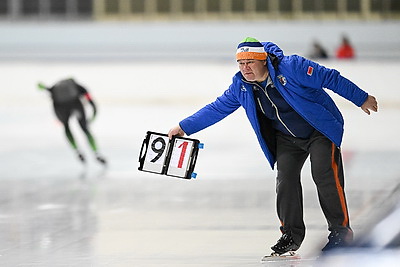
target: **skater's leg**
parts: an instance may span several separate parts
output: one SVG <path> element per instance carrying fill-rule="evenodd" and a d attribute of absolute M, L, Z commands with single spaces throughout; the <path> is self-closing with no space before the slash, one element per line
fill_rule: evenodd
<path fill-rule="evenodd" d="M 94 138 L 90 132 L 88 128 L 88 125 L 84 108 L 81 102 L 76 102 L 75 105 L 74 109 L 75 109 L 78 121 L 81 128 L 85 134 L 88 141 L 92 150 L 95 152 L 97 152 L 97 147 L 96 142 Z"/>
<path fill-rule="evenodd" d="M 64 125 L 64 128 L 65 134 L 69 143 L 75 151 L 78 148 L 76 142 L 70 129 L 69 124 L 67 121 Z"/>
<path fill-rule="evenodd" d="M 334 243 L 338 243 L 338 245 L 345 245 L 351 242 L 353 237 L 352 231 L 350 227 L 348 211 L 344 189 L 344 174 L 340 148 L 339 148 L 327 138 L 321 134 L 314 136 L 310 144 L 310 156 L 313 179 L 317 187 L 318 195 L 321 207 L 328 223 L 328 227 L 331 232 L 330 238 L 333 237 L 337 239 Z"/>
<path fill-rule="evenodd" d="M 290 235 L 295 243 L 300 247 L 305 235 L 305 227 L 303 219 L 303 204 L 302 187 L 300 178 L 301 170 L 308 155 L 308 153 L 299 147 L 295 142 L 296 139 L 281 134 L 277 134 L 277 179 L 276 183 L 277 201 L 277 213 L 282 225 L 281 229 L 283 234 L 287 234 Z"/>
<path fill-rule="evenodd" d="M 85 160 L 83 155 L 79 150 L 77 144 L 73 135 L 70 129 L 69 123 L 69 119 L 72 113 L 73 107 L 72 105 L 68 104 L 61 105 L 59 104 L 54 103 L 54 110 L 56 115 L 59 120 L 63 125 L 65 134 L 69 143 L 76 153 L 80 161 L 84 162 Z"/>
<path fill-rule="evenodd" d="M 77 154 L 78 158 L 83 162 L 85 161 L 85 159 L 83 155 L 79 150 L 77 146 L 76 142 L 70 129 L 69 124 L 67 121 L 64 125 L 65 133 L 68 140 L 70 144 Z"/>
<path fill-rule="evenodd" d="M 95 154 L 96 158 L 100 163 L 105 164 L 106 164 L 106 160 L 100 154 L 99 156 L 97 145 L 95 139 L 91 133 L 88 127 L 88 125 L 85 113 L 82 105 L 81 104 L 78 108 L 78 121 L 81 128 L 85 134 L 92 150 Z"/>
<path fill-rule="evenodd" d="M 82 130 L 84 131 L 84 132 L 87 138 L 88 142 L 89 143 L 91 148 L 93 152 L 97 153 L 97 147 L 96 142 L 94 138 L 88 129 L 84 127 L 83 128 L 81 123 Z"/>

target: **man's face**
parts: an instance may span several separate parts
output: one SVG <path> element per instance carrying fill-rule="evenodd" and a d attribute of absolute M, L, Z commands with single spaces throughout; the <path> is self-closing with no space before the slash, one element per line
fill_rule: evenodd
<path fill-rule="evenodd" d="M 238 62 L 240 71 L 244 77 L 247 81 L 252 81 L 252 82 L 256 81 L 260 82 L 265 80 L 267 78 L 268 74 L 268 70 L 266 66 L 266 61 L 264 60 L 244 59 L 236 61 Z"/>

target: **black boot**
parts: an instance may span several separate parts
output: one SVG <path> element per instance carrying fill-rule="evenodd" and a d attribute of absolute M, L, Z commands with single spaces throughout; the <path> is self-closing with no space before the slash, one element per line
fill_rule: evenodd
<path fill-rule="evenodd" d="M 350 230 L 346 229 L 342 231 L 336 230 L 332 230 L 328 237 L 328 242 L 322 250 L 324 252 L 328 251 L 332 249 L 344 247 L 349 246 L 353 240 L 353 232 Z"/>
<path fill-rule="evenodd" d="M 276 253 L 280 255 L 288 252 L 293 251 L 291 252 L 298 250 L 300 246 L 295 243 L 292 238 L 291 235 L 284 233 L 280 239 L 279 239 L 275 245 L 270 248 Z"/>

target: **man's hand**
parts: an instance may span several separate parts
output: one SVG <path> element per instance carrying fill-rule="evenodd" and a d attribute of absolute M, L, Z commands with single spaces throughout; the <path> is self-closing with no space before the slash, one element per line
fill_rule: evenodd
<path fill-rule="evenodd" d="M 174 127 L 169 130 L 168 136 L 171 140 L 173 136 L 179 136 L 181 137 L 185 135 L 185 132 L 181 129 L 182 128 L 178 125 Z"/>
<path fill-rule="evenodd" d="M 361 107 L 362 110 L 369 115 L 370 115 L 370 110 L 377 112 L 378 110 L 378 104 L 375 97 L 370 95 L 368 95 L 367 99 Z"/>

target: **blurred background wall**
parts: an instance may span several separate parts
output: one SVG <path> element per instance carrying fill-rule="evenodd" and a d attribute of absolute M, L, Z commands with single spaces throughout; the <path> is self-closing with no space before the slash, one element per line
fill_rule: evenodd
<path fill-rule="evenodd" d="M 360 59 L 400 59 L 400 1 L 394 0 L 158 0 L 0 0 L 0 59 L 41 59 L 80 59 L 109 59 L 128 60 L 145 58 L 164 59 L 177 58 L 230 60 L 238 42 L 245 36 L 253 36 L 261 40 L 277 42 L 287 54 L 297 53 L 306 57 L 309 53 L 313 42 L 318 41 L 327 49 L 329 54 L 333 56 L 343 34 L 347 35 L 356 49 L 356 56 Z"/>
<path fill-rule="evenodd" d="M 120 20 L 133 19 L 139 20 L 168 19 L 195 19 L 199 20 L 210 19 L 321 19 L 390 19 L 400 18 L 400 2 L 396 0 L 78 0 L 0 0 L 0 16 L 4 19 L 10 20 L 31 19 L 84 19 L 93 20 L 116 19 Z"/>

